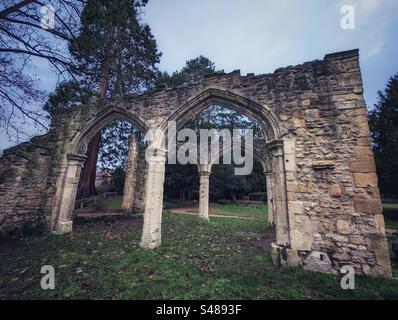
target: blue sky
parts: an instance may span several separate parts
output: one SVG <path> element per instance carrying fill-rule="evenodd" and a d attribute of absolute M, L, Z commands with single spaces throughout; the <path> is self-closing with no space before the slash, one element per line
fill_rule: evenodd
<path fill-rule="evenodd" d="M 217 68 L 229 72 L 239 68 L 243 74 L 252 72 L 259 74 L 272 72 L 277 68 L 322 58 L 327 53 L 359 48 L 366 103 L 371 107 L 376 101 L 377 91 L 384 88 L 389 77 L 398 72 L 398 1 L 394 0 L 227 0 L 150 0 L 145 10 L 143 20 L 149 24 L 163 54 L 160 65 L 160 69 L 172 72 L 184 66 L 186 60 L 202 55 L 206 56 L 216 63 Z M 35 72 L 41 80 L 40 87 L 48 91 L 53 91 L 57 79 L 45 62 L 35 61 Z M 342 15 L 339 11 L 343 5 L 351 5 L 355 7 L 356 28 L 352 30 L 344 30 L 339 26 Z M 16 143 L 4 135 L 0 135 L 0 151 Z M 33 134 L 37 134 L 37 129 L 26 124 L 24 129 Z"/>

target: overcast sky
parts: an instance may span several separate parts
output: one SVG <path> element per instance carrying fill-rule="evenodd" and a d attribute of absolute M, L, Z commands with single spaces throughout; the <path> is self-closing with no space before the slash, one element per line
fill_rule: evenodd
<path fill-rule="evenodd" d="M 242 73 L 269 73 L 280 67 L 299 64 L 304 62 L 322 58 L 328 53 L 359 48 L 366 103 L 371 107 L 376 101 L 377 91 L 383 89 L 389 77 L 398 72 L 398 0 L 390 0 L 239 0 L 150 0 L 146 8 L 143 18 L 150 26 L 157 41 L 160 50 L 163 54 L 160 65 L 160 69 L 172 72 L 184 66 L 186 60 L 203 55 L 215 62 L 217 69 L 223 69 L 227 72 L 240 69 Z M 37 62 L 35 71 L 41 80 L 40 85 L 44 90 L 53 91 L 56 79 L 46 63 Z M 340 21 L 343 16 L 340 12 L 343 5 L 351 5 L 355 6 L 355 30 L 343 30 L 340 26 Z M 4 135 L 0 135 L 0 150 L 15 144 Z M 28 132 L 37 133 L 36 129 L 30 128 Z"/>

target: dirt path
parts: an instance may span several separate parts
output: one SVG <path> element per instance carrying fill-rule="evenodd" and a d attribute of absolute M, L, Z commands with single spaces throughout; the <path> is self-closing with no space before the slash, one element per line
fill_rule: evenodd
<path fill-rule="evenodd" d="M 169 211 L 173 213 L 180 214 L 196 216 L 200 215 L 197 213 L 192 212 L 193 207 L 184 207 L 182 208 L 178 208 L 170 209 Z M 234 215 L 231 215 L 215 214 L 213 210 L 213 213 L 209 213 L 209 217 L 229 218 L 235 219 L 252 220 L 262 220 L 260 219 L 259 219 L 251 217 L 246 217 Z"/>
<path fill-rule="evenodd" d="M 125 213 L 115 211 L 117 212 L 107 211 L 109 212 L 81 212 L 76 215 L 79 218 L 97 218 L 104 217 L 121 216 Z M 259 218 L 243 216 L 236 215 L 222 214 L 217 213 L 217 211 L 210 207 L 209 210 L 209 217 L 228 218 L 236 219 L 251 220 L 257 220 L 261 221 L 264 219 Z M 174 213 L 194 216 L 198 216 L 198 213 L 193 211 L 198 210 L 197 207 L 191 206 L 187 206 L 185 207 L 170 209 L 167 211 Z"/>
<path fill-rule="evenodd" d="M 116 216 L 120 216 L 124 214 L 125 213 L 119 212 L 83 212 L 81 213 L 77 213 L 76 216 L 80 218 L 92 218 L 105 217 Z"/>

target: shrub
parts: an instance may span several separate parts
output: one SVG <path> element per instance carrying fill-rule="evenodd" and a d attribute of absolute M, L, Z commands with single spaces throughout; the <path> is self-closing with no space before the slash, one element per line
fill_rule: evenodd
<path fill-rule="evenodd" d="M 249 195 L 249 199 L 253 201 L 263 201 L 263 202 L 267 201 L 267 197 L 266 193 L 252 193 L 250 194 Z"/>
<path fill-rule="evenodd" d="M 229 204 L 233 204 L 234 202 L 232 200 L 228 199 L 220 199 L 216 201 L 218 202 L 217 203 L 225 205 Z"/>

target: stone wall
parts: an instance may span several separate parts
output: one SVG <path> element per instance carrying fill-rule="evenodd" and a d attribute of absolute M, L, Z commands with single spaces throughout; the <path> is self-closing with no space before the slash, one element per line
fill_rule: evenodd
<path fill-rule="evenodd" d="M 139 159 L 137 167 L 136 184 L 134 197 L 133 212 L 136 213 L 141 214 L 144 212 L 145 194 L 145 185 L 147 174 L 147 163 L 145 160 L 145 153 L 146 145 L 140 142 L 139 147 L 139 151 L 138 155 Z"/>
<path fill-rule="evenodd" d="M 287 177 L 288 183 L 287 188 L 289 200 L 290 227 L 292 231 L 292 247 L 296 247 L 304 263 L 310 251 L 318 251 L 330 260 L 334 270 L 338 270 L 345 264 L 353 264 L 358 274 L 388 275 L 390 271 L 390 264 L 384 228 L 384 222 L 373 155 L 371 145 L 357 52 L 353 52 L 326 56 L 323 75 L 328 74 L 327 83 L 321 77 L 314 83 L 327 84 L 326 89 L 308 93 L 301 109 L 292 115 L 297 126 L 291 145 L 295 150 L 295 174 L 291 177 Z M 324 263 L 318 261 L 321 268 Z"/>
<path fill-rule="evenodd" d="M 70 110 L 56 116 L 53 120 L 51 134 L 5 152 L 0 163 L 1 180 L 0 189 L 0 230 L 8 230 L 37 219 L 49 223 L 48 230 L 55 230 L 60 213 L 73 199 L 62 199 L 66 185 L 77 184 L 78 176 L 68 166 L 68 154 L 83 155 L 90 137 L 115 118 L 122 118 L 130 121 L 145 133 L 150 128 L 167 129 L 168 120 L 176 120 L 180 125 L 212 104 L 219 104 L 236 110 L 258 122 L 264 130 L 268 146 L 283 148 L 272 154 L 278 161 L 273 160 L 273 183 L 278 185 L 274 189 L 278 207 L 274 208 L 277 228 L 282 240 L 274 247 L 274 262 L 286 265 L 299 265 L 315 270 L 329 269 L 336 273 L 344 264 L 352 264 L 358 274 L 379 275 L 387 276 L 391 274 L 382 210 L 368 128 L 359 62 L 359 54 L 357 50 L 326 55 L 324 59 L 279 69 L 271 74 L 241 76 L 240 70 L 227 74 L 212 74 L 197 84 L 175 88 L 160 87 L 155 91 L 139 95 L 128 95 L 108 100 L 99 100 L 90 105 Z M 144 188 L 137 187 L 140 211 L 144 202 Z M 145 178 L 139 178 L 140 183 L 144 184 Z M 284 211 L 288 217 L 281 216 Z"/>
<path fill-rule="evenodd" d="M 30 142 L 24 143 L 6 150 L 0 160 L 0 237 L 32 231 L 46 231 L 49 221 L 50 213 L 48 198 L 50 190 L 47 185 L 51 179 L 49 167 L 54 148 L 53 136 L 47 135 L 33 138 Z"/>
<path fill-rule="evenodd" d="M 144 212 L 145 192 L 145 185 L 147 169 L 147 165 L 145 159 L 146 144 L 140 142 L 138 137 L 134 136 L 135 137 L 130 137 L 129 146 L 126 175 L 125 182 L 122 206 L 122 209 L 134 213 L 138 213 L 142 214 Z"/>

